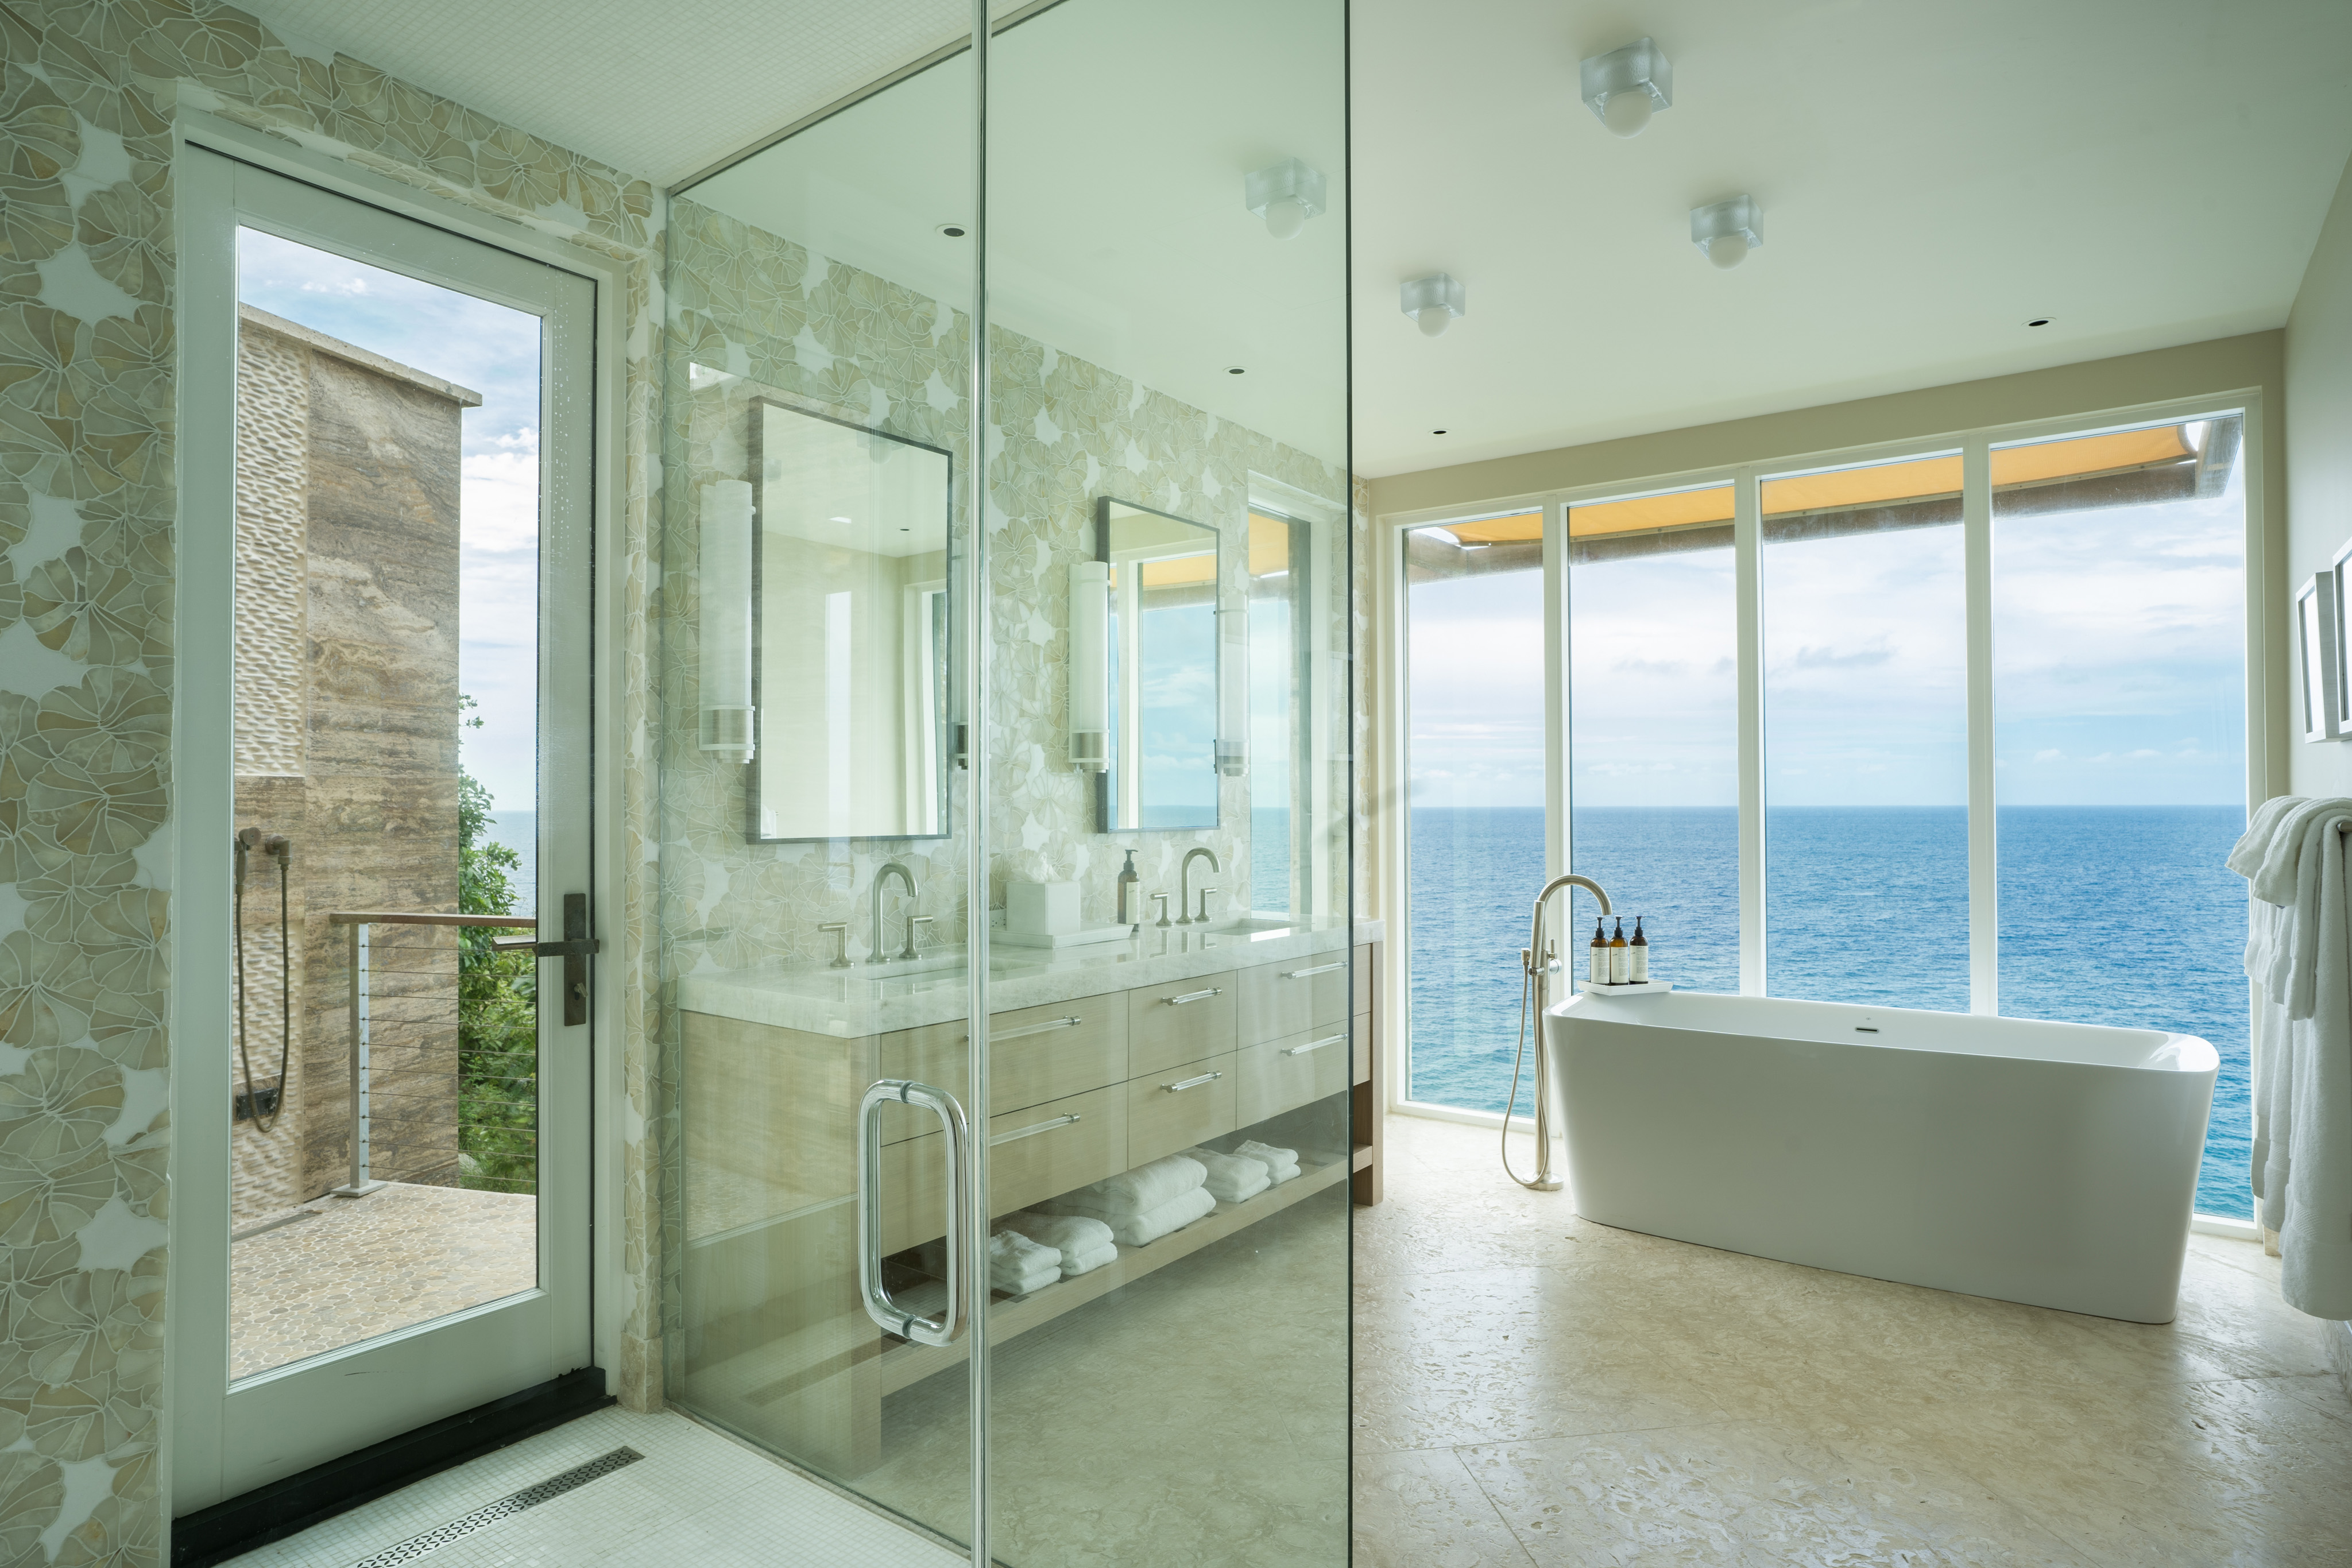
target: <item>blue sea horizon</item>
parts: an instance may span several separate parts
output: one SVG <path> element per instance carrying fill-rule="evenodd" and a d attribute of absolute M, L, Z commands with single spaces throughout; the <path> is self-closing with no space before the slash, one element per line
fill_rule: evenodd
<path fill-rule="evenodd" d="M 2247 985 L 2242 971 L 2246 886 L 2221 863 L 2246 821 L 2237 806 L 2003 806 L 1998 810 L 2000 1009 L 2004 1015 L 2174 1030 L 2207 1039 L 2221 1058 L 2195 1206 L 2200 1214 L 2251 1218 Z M 1962 807 L 1776 808 L 1767 811 L 1767 969 L 1771 995 L 1957 1011 L 1969 1009 L 1967 814 Z M 1412 1099 L 1497 1112 L 1507 1095 L 1521 1001 L 1518 955 L 1544 868 L 1544 811 L 1539 808 L 1413 808 L 1412 821 Z M 1738 812 L 1732 808 L 1585 808 L 1571 813 L 1576 868 L 1606 886 L 1630 933 L 1639 914 L 1653 947 L 1653 973 L 1687 990 L 1738 990 Z M 1577 896 L 1565 950 L 1588 941 L 1594 905 Z"/>

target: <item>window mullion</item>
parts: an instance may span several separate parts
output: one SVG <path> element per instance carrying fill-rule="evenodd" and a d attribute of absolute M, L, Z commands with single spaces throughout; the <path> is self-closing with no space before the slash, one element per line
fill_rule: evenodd
<path fill-rule="evenodd" d="M 1735 591 L 1737 599 L 1738 824 L 1739 987 L 1743 995 L 1766 994 L 1764 784 L 1763 630 L 1760 570 L 1760 489 L 1756 473 L 1743 470 L 1734 477 Z"/>
<path fill-rule="evenodd" d="M 1968 742 L 1968 799 L 1970 1010 L 1979 1015 L 1998 1013 L 1998 875 L 1992 642 L 1992 513 L 1989 438 L 1979 434 L 1965 439 L 1962 455 Z"/>
<path fill-rule="evenodd" d="M 1571 696 L 1568 618 L 1569 594 L 1566 504 L 1555 496 L 1544 501 L 1542 565 L 1544 577 L 1546 819 L 1547 878 L 1570 870 L 1573 852 L 1570 826 Z"/>

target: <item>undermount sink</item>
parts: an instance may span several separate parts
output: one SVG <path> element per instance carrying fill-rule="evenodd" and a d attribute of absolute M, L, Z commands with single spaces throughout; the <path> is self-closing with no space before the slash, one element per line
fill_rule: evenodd
<path fill-rule="evenodd" d="M 1213 923 L 1204 927 L 1197 925 L 1193 929 L 1219 935 L 1248 935 L 1293 929 L 1297 923 L 1289 917 L 1251 915 Z"/>

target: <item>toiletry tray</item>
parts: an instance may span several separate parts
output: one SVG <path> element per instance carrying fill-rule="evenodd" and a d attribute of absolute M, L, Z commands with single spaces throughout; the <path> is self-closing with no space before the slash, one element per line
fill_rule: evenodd
<path fill-rule="evenodd" d="M 1673 982 L 1654 980 L 1637 983 L 1615 984 L 1599 984 L 1588 981 L 1578 981 L 1576 988 L 1580 993 L 1608 997 L 1624 997 L 1671 992 L 1674 988 Z"/>

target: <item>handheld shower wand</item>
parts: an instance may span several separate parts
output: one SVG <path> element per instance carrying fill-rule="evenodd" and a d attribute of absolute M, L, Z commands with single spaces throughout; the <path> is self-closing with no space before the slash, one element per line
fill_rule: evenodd
<path fill-rule="evenodd" d="M 1537 1166 L 1532 1179 L 1519 1178 L 1509 1164 L 1507 1147 L 1509 1123 L 1523 1067 L 1531 999 L 1538 1030 L 1549 1002 L 1549 980 L 1559 967 L 1556 941 L 1546 936 L 1546 915 L 1554 893 L 1579 886 L 1593 894 L 1604 917 L 1612 912 L 1610 897 L 1596 881 L 1570 873 L 1548 882 L 1534 902 L 1529 945 L 1520 952 L 1523 973 L 1522 1010 L 1511 1088 L 1505 1113 L 1501 1155 L 1507 1174 L 1521 1186 L 1538 1191 L 1560 1191 L 1564 1182 L 1552 1174 L 1548 1058 L 1539 1038 L 1534 1082 Z"/>
<path fill-rule="evenodd" d="M 235 940 L 236 973 L 237 1049 L 245 1084 L 243 1102 L 246 1116 L 264 1134 L 272 1131 L 283 1109 L 290 1055 L 290 946 L 289 904 L 290 840 L 250 827 L 238 831 L 234 841 Z M 255 848 L 278 862 L 280 888 L 281 985 L 281 1050 L 276 1092 L 266 1117 L 254 1086 L 247 1038 L 247 984 L 243 911 L 250 853 Z"/>

